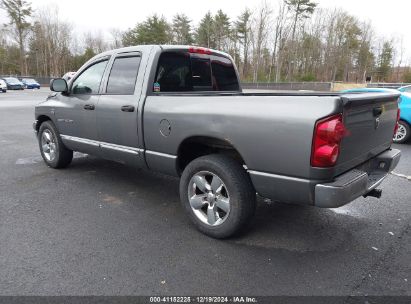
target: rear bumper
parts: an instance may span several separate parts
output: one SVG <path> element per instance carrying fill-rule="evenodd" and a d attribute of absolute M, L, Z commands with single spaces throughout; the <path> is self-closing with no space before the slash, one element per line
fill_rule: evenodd
<path fill-rule="evenodd" d="M 379 155 L 364 165 L 350 171 L 336 178 L 333 183 L 317 184 L 315 187 L 315 205 L 322 208 L 336 208 L 344 205 L 369 192 L 379 186 L 391 171 L 397 166 L 400 159 L 401 151 L 393 149 L 385 152 Z"/>
<path fill-rule="evenodd" d="M 323 208 L 336 208 L 347 204 L 361 196 L 366 194 L 380 185 L 387 176 L 397 165 L 400 159 L 401 151 L 393 149 L 383 152 L 374 158 L 355 168 L 337 177 L 331 182 L 326 183 L 322 180 L 311 180 L 249 170 L 250 176 L 256 191 L 262 196 L 277 201 L 294 204 L 305 205 L 312 205 Z"/>

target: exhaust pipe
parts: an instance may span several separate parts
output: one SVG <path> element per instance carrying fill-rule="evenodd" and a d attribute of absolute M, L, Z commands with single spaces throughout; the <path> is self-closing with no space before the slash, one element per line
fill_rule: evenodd
<path fill-rule="evenodd" d="M 364 195 L 362 196 L 365 198 L 366 198 L 370 196 L 370 197 L 374 197 L 380 199 L 382 195 L 382 190 L 380 189 L 374 189 Z"/>

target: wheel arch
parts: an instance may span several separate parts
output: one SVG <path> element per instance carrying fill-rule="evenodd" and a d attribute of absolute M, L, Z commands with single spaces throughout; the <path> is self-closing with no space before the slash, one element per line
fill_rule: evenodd
<path fill-rule="evenodd" d="M 35 127 L 35 131 L 38 132 L 40 127 L 43 122 L 48 121 L 52 121 L 52 120 L 49 116 L 45 115 L 39 115 L 37 118 Z"/>
<path fill-rule="evenodd" d="M 404 118 L 400 118 L 400 120 L 399 121 L 404 123 L 408 125 L 410 128 L 411 126 L 411 121 L 408 120 Z"/>
<path fill-rule="evenodd" d="M 225 139 L 221 139 L 216 137 L 206 136 L 193 136 L 187 138 L 183 140 L 179 146 L 177 154 L 177 170 L 180 176 L 187 165 L 193 160 L 197 158 L 205 155 L 214 154 L 221 154 L 229 156 L 243 165 L 246 165 L 245 161 L 241 154 L 238 150 L 229 140 Z"/>

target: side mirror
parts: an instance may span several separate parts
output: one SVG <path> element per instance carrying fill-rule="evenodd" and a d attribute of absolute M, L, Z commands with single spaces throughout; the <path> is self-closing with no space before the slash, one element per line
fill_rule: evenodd
<path fill-rule="evenodd" d="M 62 78 L 55 78 L 57 79 L 52 79 L 50 85 L 50 90 L 56 92 L 63 92 L 63 93 L 68 91 L 68 86 L 66 80 Z"/>

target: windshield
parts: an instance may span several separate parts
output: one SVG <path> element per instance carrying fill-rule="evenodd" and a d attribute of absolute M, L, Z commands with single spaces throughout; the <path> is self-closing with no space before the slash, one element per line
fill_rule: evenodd
<path fill-rule="evenodd" d="M 19 83 L 20 82 L 17 78 L 9 77 L 7 78 L 3 78 L 8 82 L 15 83 Z"/>
<path fill-rule="evenodd" d="M 33 79 L 23 79 L 23 81 L 30 84 L 33 84 L 38 83 Z"/>
<path fill-rule="evenodd" d="M 411 93 L 411 86 L 407 86 L 399 88 L 400 91 L 402 92 L 406 92 Z"/>

